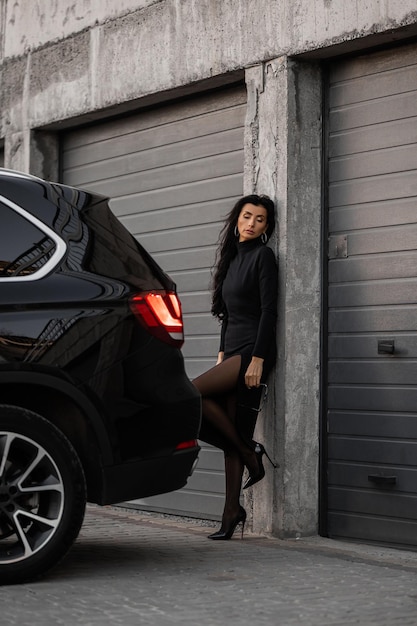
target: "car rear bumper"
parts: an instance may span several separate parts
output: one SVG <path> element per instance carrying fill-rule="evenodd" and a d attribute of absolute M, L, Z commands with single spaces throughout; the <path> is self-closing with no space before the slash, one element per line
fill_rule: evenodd
<path fill-rule="evenodd" d="M 182 488 L 187 482 L 194 469 L 200 448 L 198 445 L 184 450 L 180 450 L 168 455 L 143 459 L 134 459 L 120 465 L 102 468 L 103 474 L 103 487 L 101 500 L 95 502 L 102 505 L 119 503 L 123 501 L 147 497 L 176 490 Z"/>

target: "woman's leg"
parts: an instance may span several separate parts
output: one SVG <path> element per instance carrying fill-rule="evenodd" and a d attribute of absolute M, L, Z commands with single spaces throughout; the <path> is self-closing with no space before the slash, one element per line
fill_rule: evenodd
<path fill-rule="evenodd" d="M 256 456 L 253 450 L 241 437 L 236 429 L 235 423 L 236 417 L 236 393 L 241 362 L 241 357 L 237 355 L 227 359 L 193 380 L 193 383 L 200 392 L 202 399 L 202 405 L 203 421 L 207 420 L 211 427 L 220 433 L 225 442 L 223 448 L 226 452 L 234 448 L 240 455 L 244 464 L 252 471 L 256 472 L 258 466 Z"/>
<path fill-rule="evenodd" d="M 228 359 L 197 378 L 193 382 L 202 395 L 203 419 L 203 432 L 210 434 L 204 440 L 223 449 L 225 459 L 226 496 L 222 521 L 222 525 L 219 533 L 225 533 L 230 528 L 237 516 L 241 514 L 240 505 L 240 495 L 244 464 L 251 468 L 257 469 L 257 460 L 253 450 L 242 439 L 236 429 L 236 393 L 241 361 L 240 355 Z M 209 427 L 204 429 L 205 420 Z"/>

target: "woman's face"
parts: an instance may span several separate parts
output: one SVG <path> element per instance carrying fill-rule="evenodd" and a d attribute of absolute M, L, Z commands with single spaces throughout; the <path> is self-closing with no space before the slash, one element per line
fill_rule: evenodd
<path fill-rule="evenodd" d="M 243 206 L 237 221 L 237 226 L 239 233 L 239 242 L 242 242 L 255 239 L 261 236 L 266 231 L 268 226 L 267 221 L 267 210 L 262 206 L 258 206 L 248 203 Z"/>

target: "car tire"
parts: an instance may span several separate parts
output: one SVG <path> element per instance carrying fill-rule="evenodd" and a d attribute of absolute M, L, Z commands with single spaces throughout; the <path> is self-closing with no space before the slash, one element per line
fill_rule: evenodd
<path fill-rule="evenodd" d="M 83 469 L 79 458 L 72 445 L 62 432 L 47 420 L 34 412 L 19 407 L 0 405 L 0 584 L 12 584 L 24 582 L 36 578 L 58 563 L 68 551 L 78 535 L 84 518 L 86 502 L 86 487 Z"/>

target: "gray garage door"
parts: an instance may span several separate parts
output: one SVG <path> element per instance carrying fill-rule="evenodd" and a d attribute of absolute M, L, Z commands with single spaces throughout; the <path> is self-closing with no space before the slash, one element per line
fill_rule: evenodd
<path fill-rule="evenodd" d="M 330 73 L 329 98 L 328 170 L 329 178 L 328 202 L 329 206 L 328 427 L 328 535 L 410 546 L 417 546 L 417 47 L 411 46 L 335 64 Z"/>
<path fill-rule="evenodd" d="M 246 93 L 242 86 L 173 105 L 158 108 L 148 112 L 68 133 L 63 139 L 63 181 L 110 195 L 112 209 L 176 282 L 183 306 L 186 341 L 183 349 L 188 374 L 192 378 L 214 364 L 217 353 L 219 326 L 210 314 L 209 284 L 217 238 L 225 215 L 242 192 L 243 178 L 243 128 L 246 105 Z M 217 450 L 204 445 L 197 469 L 187 487 L 177 493 L 136 502 L 139 507 L 211 518 L 220 517 L 223 502 L 224 483 L 222 454 Z"/>

